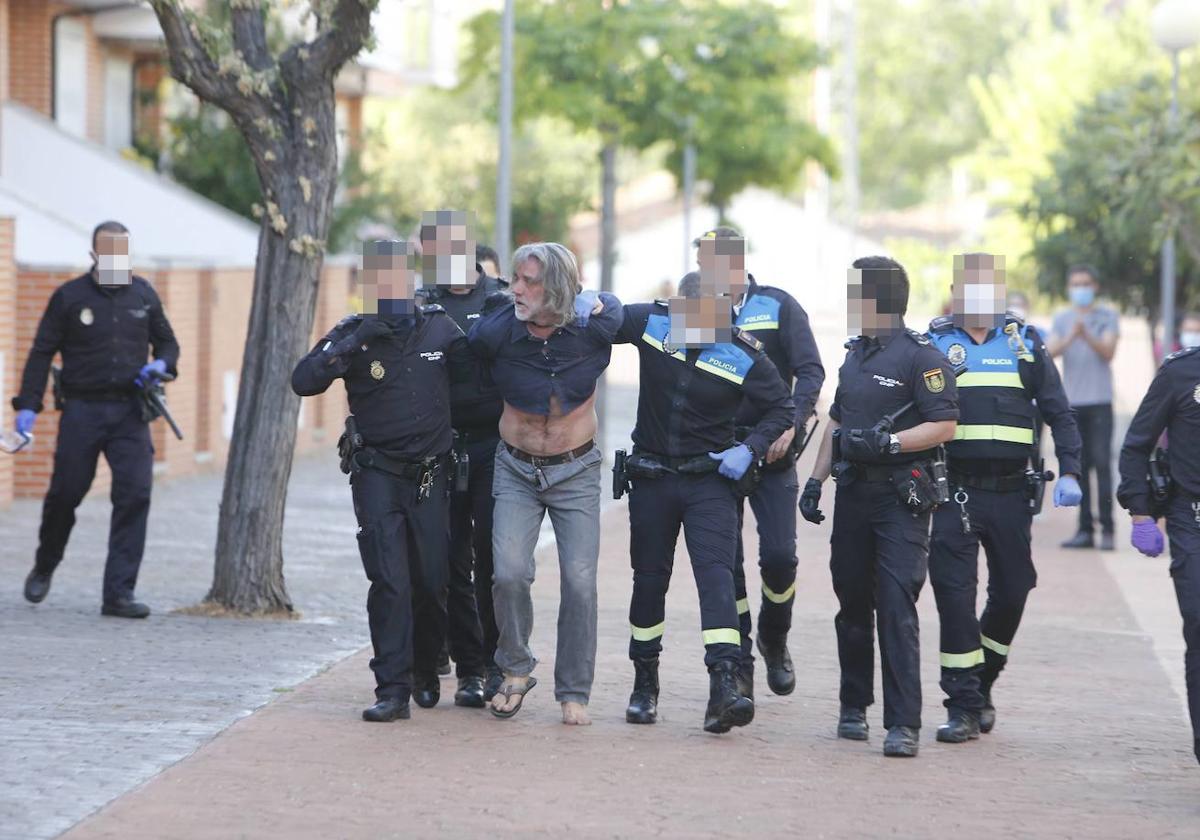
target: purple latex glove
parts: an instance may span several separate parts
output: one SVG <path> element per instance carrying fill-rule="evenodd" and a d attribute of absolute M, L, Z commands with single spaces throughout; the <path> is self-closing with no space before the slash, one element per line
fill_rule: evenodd
<path fill-rule="evenodd" d="M 1141 554 L 1151 557 L 1157 557 L 1162 553 L 1164 546 L 1164 538 L 1155 521 L 1151 519 L 1140 520 L 1132 524 L 1131 543 Z"/>

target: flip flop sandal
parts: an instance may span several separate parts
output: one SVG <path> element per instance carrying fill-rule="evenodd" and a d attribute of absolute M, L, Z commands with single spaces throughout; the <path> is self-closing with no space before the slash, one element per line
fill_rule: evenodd
<path fill-rule="evenodd" d="M 522 687 L 515 686 L 510 684 L 502 686 L 497 692 L 497 696 L 503 696 L 506 701 L 517 695 L 519 699 L 517 706 L 509 710 L 499 710 L 493 706 L 489 706 L 491 713 L 498 718 L 505 719 L 511 718 L 519 712 L 523 705 L 523 701 L 526 694 L 537 685 L 537 678 L 530 677 L 528 683 Z"/>

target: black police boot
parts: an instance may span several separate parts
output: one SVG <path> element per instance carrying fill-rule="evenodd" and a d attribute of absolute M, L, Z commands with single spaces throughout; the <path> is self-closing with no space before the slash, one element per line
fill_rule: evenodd
<path fill-rule="evenodd" d="M 440 698 L 440 683 L 436 673 L 422 675 L 414 675 L 413 682 L 412 697 L 421 708 L 430 708 L 436 706 Z"/>
<path fill-rule="evenodd" d="M 754 719 L 754 704 L 752 700 L 739 693 L 737 686 L 736 663 L 725 661 L 714 664 L 709 670 L 710 676 L 710 696 L 705 715 L 703 730 L 714 733 L 724 733 L 735 727 L 745 726 Z"/>
<path fill-rule="evenodd" d="M 775 636 L 767 636 L 760 631 L 757 641 L 757 645 L 766 665 L 768 686 L 775 695 L 785 696 L 791 694 L 795 687 L 795 678 L 793 665 L 787 645 L 787 635 Z"/>
<path fill-rule="evenodd" d="M 739 662 L 736 671 L 736 676 L 738 693 L 752 701 L 754 697 L 754 659 L 748 658 Z"/>
<path fill-rule="evenodd" d="M 503 682 L 503 672 L 495 665 L 486 667 L 485 672 L 484 687 L 483 696 L 485 703 L 490 702 L 498 692 Z"/>
<path fill-rule="evenodd" d="M 1115 550 L 1115 544 L 1114 533 L 1111 531 L 1103 531 L 1101 537 L 1100 550 L 1105 551 L 1111 551 Z"/>
<path fill-rule="evenodd" d="M 657 720 L 657 703 L 659 692 L 659 681 L 658 672 L 659 660 L 656 656 L 651 658 L 634 659 L 635 677 L 634 684 L 626 712 L 626 722 L 633 724 L 654 724 Z"/>
<path fill-rule="evenodd" d="M 919 729 L 905 726 L 895 726 L 888 730 L 883 749 L 884 755 L 890 757 L 916 757 L 919 749 Z"/>
<path fill-rule="evenodd" d="M 1074 549 L 1089 549 L 1094 547 L 1094 541 L 1093 534 L 1089 531 L 1080 530 L 1071 538 L 1061 543 L 1059 547 Z"/>
<path fill-rule="evenodd" d="M 866 709 L 843 704 L 840 711 L 837 736 L 843 739 L 862 741 L 868 740 L 869 734 L 869 726 L 866 719 Z"/>
<path fill-rule="evenodd" d="M 984 705 L 980 713 L 979 720 L 979 728 L 980 732 L 985 734 L 990 732 L 994 727 L 996 719 L 996 711 L 991 698 L 991 686 L 981 689 L 984 697 Z"/>
<path fill-rule="evenodd" d="M 134 619 L 143 619 L 149 616 L 152 610 L 146 605 L 136 601 L 129 597 L 125 597 L 102 603 L 101 615 L 107 616 Z"/>
<path fill-rule="evenodd" d="M 396 720 L 406 720 L 410 718 L 410 709 L 408 701 L 397 698 L 381 698 L 375 704 L 362 712 L 362 720 L 370 722 L 390 722 Z"/>
<path fill-rule="evenodd" d="M 454 696 L 454 704 L 461 707 L 474 708 L 483 708 L 486 702 L 484 698 L 484 679 L 479 676 L 469 676 L 458 679 L 458 688 Z"/>
<path fill-rule="evenodd" d="M 945 743 L 963 743 L 969 740 L 978 739 L 980 734 L 980 716 L 972 712 L 953 708 L 949 710 L 947 723 L 939 725 L 936 736 L 936 740 Z"/>
<path fill-rule="evenodd" d="M 437 676 L 447 676 L 451 674 L 452 670 L 448 648 L 443 645 L 437 664 Z"/>
<path fill-rule="evenodd" d="M 35 565 L 25 580 L 24 589 L 24 596 L 30 603 L 39 603 L 44 600 L 50 588 L 52 572 L 43 572 Z"/>

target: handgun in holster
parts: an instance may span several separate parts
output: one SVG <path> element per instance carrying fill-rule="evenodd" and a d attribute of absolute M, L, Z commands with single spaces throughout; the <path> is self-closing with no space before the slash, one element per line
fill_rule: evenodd
<path fill-rule="evenodd" d="M 66 401 L 61 379 L 62 373 L 61 368 L 52 365 L 50 369 L 52 385 L 52 391 L 54 406 L 57 411 L 62 411 L 65 409 Z"/>
<path fill-rule="evenodd" d="M 360 469 L 354 460 L 355 453 L 362 449 L 364 444 L 362 436 L 358 430 L 356 418 L 352 415 L 347 415 L 345 422 L 345 428 L 337 443 L 337 450 L 340 457 L 340 468 L 343 473 L 348 475 L 354 472 L 358 472 Z"/>
<path fill-rule="evenodd" d="M 1026 496 L 1031 514 L 1035 516 L 1042 512 L 1046 488 L 1047 483 L 1053 481 L 1055 477 L 1054 473 L 1045 469 L 1045 459 L 1039 457 L 1035 463 L 1026 469 Z"/>
<path fill-rule="evenodd" d="M 1167 450 L 1161 447 L 1157 447 L 1149 460 L 1148 469 L 1148 477 L 1151 489 L 1153 512 L 1156 516 L 1160 516 L 1164 513 L 1173 488 L 1173 482 L 1170 472 L 1169 458 Z"/>
<path fill-rule="evenodd" d="M 627 454 L 624 449 L 619 449 L 615 451 L 613 468 L 612 467 L 613 477 L 612 491 L 614 500 L 619 500 L 631 487 L 626 472 L 626 466 Z"/>
<path fill-rule="evenodd" d="M 470 460 L 465 438 L 454 431 L 454 439 L 451 452 L 454 466 L 454 472 L 453 491 L 458 492 L 466 492 L 469 486 Z"/>

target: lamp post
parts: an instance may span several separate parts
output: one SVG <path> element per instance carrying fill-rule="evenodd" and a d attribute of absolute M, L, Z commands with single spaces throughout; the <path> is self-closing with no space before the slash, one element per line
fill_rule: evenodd
<path fill-rule="evenodd" d="M 1178 126 L 1179 112 L 1178 92 L 1179 80 L 1179 52 L 1194 45 L 1200 38 L 1200 5 L 1191 0 L 1162 0 L 1151 12 L 1150 21 L 1152 37 L 1159 46 L 1170 53 L 1172 69 L 1171 100 L 1168 125 L 1172 132 Z M 1160 292 L 1162 315 L 1162 352 L 1164 356 L 1172 352 L 1174 342 L 1175 324 L 1176 262 L 1174 220 L 1169 219 L 1167 233 L 1162 246 L 1161 259 Z"/>
<path fill-rule="evenodd" d="M 506 0 L 503 8 L 501 32 L 501 62 L 499 104 L 499 154 L 497 174 L 495 233 L 494 242 L 500 262 L 497 267 L 502 276 L 511 271 L 509 264 L 512 243 L 511 220 L 511 159 L 513 124 L 513 53 L 515 0 Z"/>

